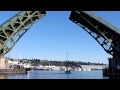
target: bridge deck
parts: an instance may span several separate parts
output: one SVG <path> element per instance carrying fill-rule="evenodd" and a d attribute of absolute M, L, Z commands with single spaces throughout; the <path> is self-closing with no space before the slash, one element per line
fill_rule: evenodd
<path fill-rule="evenodd" d="M 79 12 L 71 12 L 70 18 L 72 21 L 80 23 L 88 28 L 94 32 L 95 32 L 101 36 L 103 35 L 99 32 L 105 32 L 103 31 L 108 32 L 110 33 L 106 34 L 106 37 L 109 39 L 111 39 L 112 34 L 114 33 L 116 35 L 118 36 L 116 37 L 120 36 L 120 32 L 118 31 L 119 29 L 111 25 L 111 27 L 113 27 L 117 29 L 113 29 L 109 27 L 110 26 L 103 23 L 99 20 L 94 17 L 93 17 L 89 14 L 86 13 L 82 11 L 81 12 L 77 13 Z M 102 18 L 101 20 L 103 21 Z"/>
<path fill-rule="evenodd" d="M 92 31 L 96 33 L 101 36 L 105 35 L 104 36 L 108 39 L 111 39 L 111 37 L 113 34 L 118 37 L 117 38 L 117 39 L 113 41 L 113 43 L 119 40 L 120 38 L 120 29 L 119 29 L 114 26 L 110 24 L 107 24 L 109 23 L 99 17 L 94 15 L 94 16 L 93 18 L 93 14 L 89 13 L 89 14 L 85 12 L 81 11 L 80 12 L 76 11 L 75 12 L 71 12 L 70 18 L 69 19 L 76 23 L 76 22 L 80 25 L 81 23 L 84 27 L 85 26 L 91 30 Z M 105 32 L 104 34 L 102 33 Z M 102 20 L 99 20 L 100 19 Z"/>
<path fill-rule="evenodd" d="M 111 29 L 119 34 L 120 34 L 120 29 L 110 23 L 102 18 L 93 13 L 94 12 L 88 11 L 82 11 L 89 15 L 93 17 L 97 20 L 98 20 L 104 24 L 108 27 L 111 28 Z"/>

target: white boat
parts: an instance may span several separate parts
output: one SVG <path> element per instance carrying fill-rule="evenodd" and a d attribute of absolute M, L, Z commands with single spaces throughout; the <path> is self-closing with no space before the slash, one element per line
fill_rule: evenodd
<path fill-rule="evenodd" d="M 85 70 L 90 71 L 92 70 L 89 68 Z"/>
<path fill-rule="evenodd" d="M 82 71 L 82 69 L 80 68 L 78 68 L 78 71 Z"/>
<path fill-rule="evenodd" d="M 91 71 L 91 69 L 89 68 L 84 68 L 83 71 Z"/>

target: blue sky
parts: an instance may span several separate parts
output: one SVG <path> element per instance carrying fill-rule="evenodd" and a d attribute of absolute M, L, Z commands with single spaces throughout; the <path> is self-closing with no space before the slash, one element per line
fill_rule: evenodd
<path fill-rule="evenodd" d="M 52 60 L 63 61 L 67 59 L 66 54 L 67 56 L 67 49 L 68 51 L 68 59 L 71 61 L 76 61 L 91 62 L 108 63 L 108 62 L 107 58 L 111 56 L 110 55 L 106 53 L 102 47 L 86 32 L 80 27 L 76 24 L 69 20 L 70 12 L 71 11 L 46 11 L 46 16 L 41 19 L 32 26 L 17 43 L 11 51 L 7 54 L 4 56 L 9 56 L 9 53 L 11 58 L 20 58 L 20 54 L 21 52 L 21 57 L 24 58 L 30 59 L 32 58 L 43 59 Z M 120 12 L 116 11 L 94 11 L 94 13 L 100 16 L 108 21 L 114 25 L 120 28 L 120 22 L 119 24 L 120 16 Z M 0 24 L 1 24 L 19 11 L 0 11 Z"/>

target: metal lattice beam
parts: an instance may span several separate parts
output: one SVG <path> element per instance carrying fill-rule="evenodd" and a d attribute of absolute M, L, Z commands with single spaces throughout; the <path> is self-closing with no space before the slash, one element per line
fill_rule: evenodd
<path fill-rule="evenodd" d="M 96 15 L 89 11 L 88 12 L 86 11 L 72 11 L 69 19 L 81 27 L 87 32 L 102 46 L 106 52 L 112 55 L 113 55 L 114 50 L 118 50 L 116 51 L 120 52 L 120 29 L 119 29 L 106 21 Z"/>
<path fill-rule="evenodd" d="M 44 11 L 21 11 L 19 12 L 14 16 L 7 20 L 7 21 L 0 25 L 0 54 L 4 54 L 3 55 L 9 52 L 17 42 L 28 30 L 33 24 L 46 15 L 46 12 Z"/>

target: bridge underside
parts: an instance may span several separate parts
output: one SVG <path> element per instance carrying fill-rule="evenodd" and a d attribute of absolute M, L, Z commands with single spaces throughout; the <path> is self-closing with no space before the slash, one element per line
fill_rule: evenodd
<path fill-rule="evenodd" d="M 113 56 L 112 58 L 109 58 L 109 68 L 112 69 L 120 69 L 119 64 L 120 66 L 120 30 L 111 24 L 101 18 L 97 16 L 91 12 L 83 11 L 72 11 L 70 15 L 69 19 L 78 25 L 91 35 L 103 48 L 105 51 Z"/>

